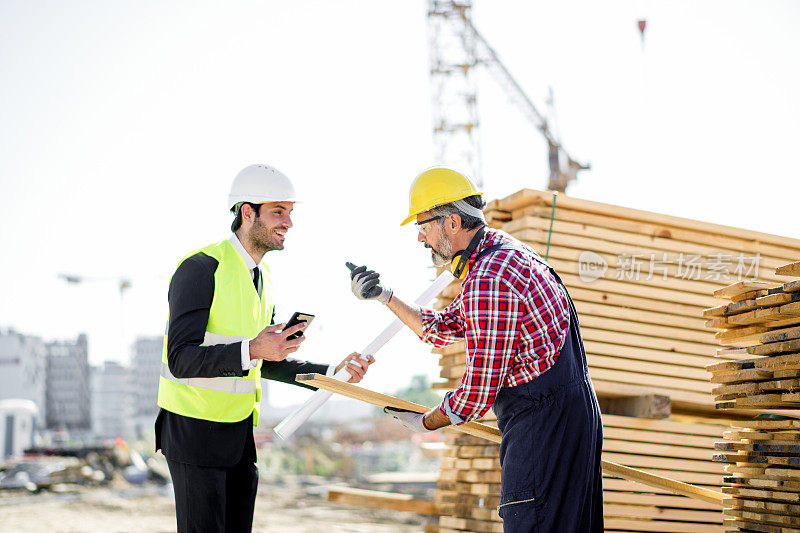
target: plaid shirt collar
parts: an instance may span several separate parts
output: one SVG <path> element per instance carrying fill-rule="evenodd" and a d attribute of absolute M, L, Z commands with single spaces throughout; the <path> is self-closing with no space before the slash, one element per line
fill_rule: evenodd
<path fill-rule="evenodd" d="M 468 275 L 473 269 L 475 263 L 481 252 L 489 246 L 501 242 L 497 231 L 486 226 L 485 232 L 475 251 L 469 259 L 468 266 Z"/>

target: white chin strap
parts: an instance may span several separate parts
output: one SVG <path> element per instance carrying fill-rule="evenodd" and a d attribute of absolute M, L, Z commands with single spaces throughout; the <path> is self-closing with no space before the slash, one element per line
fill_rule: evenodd
<path fill-rule="evenodd" d="M 462 199 L 461 199 L 454 202 L 453 203 L 458 209 L 464 213 L 473 217 L 477 218 L 485 223 L 484 214 L 482 210 L 472 206 Z"/>

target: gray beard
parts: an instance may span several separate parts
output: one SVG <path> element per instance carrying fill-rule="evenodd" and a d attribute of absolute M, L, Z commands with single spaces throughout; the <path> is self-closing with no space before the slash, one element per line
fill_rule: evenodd
<path fill-rule="evenodd" d="M 452 243 L 446 238 L 442 241 L 440 250 L 431 247 L 433 264 L 436 268 L 451 264 L 453 255 L 453 250 Z"/>

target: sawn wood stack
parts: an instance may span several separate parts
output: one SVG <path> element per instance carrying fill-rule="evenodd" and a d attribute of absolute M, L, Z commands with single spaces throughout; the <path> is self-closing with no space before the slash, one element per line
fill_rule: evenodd
<path fill-rule="evenodd" d="M 755 419 L 744 421 L 734 421 L 730 430 L 725 432 L 724 441 L 716 443 L 715 461 L 724 464 L 727 475 L 723 492 L 731 496 L 725 503 L 726 526 L 744 531 L 783 532 L 800 532 L 800 419 L 800 335 L 800 279 L 782 283 L 738 283 L 717 291 L 717 295 L 728 299 L 725 303 L 706 310 L 709 327 L 722 330 L 716 335 L 725 347 L 719 351 L 723 356 L 737 355 L 738 360 L 709 365 L 717 409 L 754 408 L 763 410 L 763 414 Z M 776 268 L 776 274 L 800 278 L 800 264 L 796 262 Z"/>
<path fill-rule="evenodd" d="M 663 394 L 671 400 L 672 418 L 663 421 L 604 414 L 604 459 L 716 490 L 723 486 L 724 464 L 713 462 L 714 445 L 731 426 L 725 416 L 742 419 L 755 413 L 750 407 L 718 412 L 705 366 L 713 363 L 738 361 L 744 355 L 736 352 L 717 354 L 718 342 L 714 332 L 707 329 L 703 309 L 720 306 L 712 293 L 740 279 L 780 284 L 782 278 L 774 269 L 800 256 L 799 240 L 572 198 L 548 192 L 524 190 L 490 204 L 485 212 L 490 226 L 502 230 L 531 246 L 557 270 L 574 300 L 578 311 L 594 388 L 601 399 Z M 441 506 L 440 531 L 503 531 L 497 509 L 500 491 L 498 447 L 467 435 L 448 435 L 449 448 L 442 465 L 437 502 Z M 724 531 L 721 507 L 613 478 L 604 479 L 605 522 L 607 531 Z M 442 380 L 435 388 L 450 389 L 457 387 L 467 366 L 463 342 L 439 350 Z M 441 308 L 450 303 L 461 287 L 453 283 L 436 303 Z M 491 410 L 483 422 L 494 423 Z"/>

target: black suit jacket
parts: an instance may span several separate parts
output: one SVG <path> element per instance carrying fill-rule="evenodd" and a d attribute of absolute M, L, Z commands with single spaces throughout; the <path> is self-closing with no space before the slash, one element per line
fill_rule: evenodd
<path fill-rule="evenodd" d="M 218 265 L 217 260 L 201 252 L 183 260 L 171 279 L 168 296 L 170 315 L 167 339 L 167 357 L 170 370 L 176 378 L 199 377 L 244 376 L 241 361 L 241 342 L 226 345 L 200 346 L 204 338 L 214 291 L 214 274 Z M 229 467 L 240 461 L 246 452 L 248 460 L 255 461 L 251 417 L 232 423 L 214 422 L 182 416 L 162 409 L 157 418 L 155 426 L 156 439 L 155 447 L 171 460 L 200 466 Z M 304 373 L 327 373 L 328 366 L 288 358 L 280 362 L 262 361 L 261 378 L 284 382 L 317 390 L 295 382 L 296 375 Z"/>

